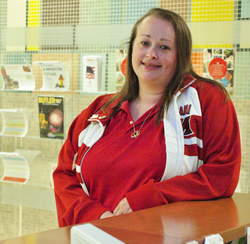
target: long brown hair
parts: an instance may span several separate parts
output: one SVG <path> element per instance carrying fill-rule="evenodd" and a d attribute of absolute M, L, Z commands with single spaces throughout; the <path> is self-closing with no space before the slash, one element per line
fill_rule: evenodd
<path fill-rule="evenodd" d="M 161 101 L 161 106 L 158 115 L 157 120 L 159 121 L 163 118 L 164 110 L 168 108 L 170 102 L 175 92 L 181 85 L 184 75 L 189 74 L 199 80 L 203 80 L 213 84 L 221 90 L 225 96 L 226 100 L 228 99 L 228 95 L 226 90 L 221 84 L 217 82 L 212 80 L 206 79 L 196 74 L 193 68 L 191 59 L 192 47 L 192 39 L 190 31 L 187 25 L 181 16 L 171 11 L 165 9 L 157 8 L 151 9 L 136 22 L 132 29 L 130 39 L 128 43 L 127 67 L 125 83 L 123 87 L 120 92 L 116 93 L 105 105 L 104 103 L 103 109 L 109 108 L 113 109 L 111 116 L 113 116 L 119 109 L 121 105 L 124 101 L 131 101 L 135 99 L 138 95 L 139 91 L 139 85 L 138 78 L 133 69 L 132 64 L 132 58 L 134 41 L 137 35 L 137 31 L 138 27 L 146 17 L 153 16 L 169 22 L 173 25 L 175 32 L 176 45 L 177 53 L 177 58 L 176 67 L 168 86 L 166 88 Z M 119 101 L 113 108 L 109 107 L 110 104 L 116 100 Z"/>

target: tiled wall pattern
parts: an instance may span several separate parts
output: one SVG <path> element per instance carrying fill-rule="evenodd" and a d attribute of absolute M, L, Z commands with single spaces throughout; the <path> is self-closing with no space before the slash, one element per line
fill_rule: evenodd
<path fill-rule="evenodd" d="M 121 45 L 129 35 L 128 31 L 138 18 L 152 7 L 160 7 L 169 9 L 180 14 L 190 27 L 194 39 L 192 59 L 194 68 L 198 74 L 203 75 L 204 49 L 225 48 L 235 49 L 234 66 L 234 90 L 231 96 L 238 114 L 242 138 L 242 166 L 239 185 L 237 191 L 250 193 L 250 160 L 249 156 L 250 146 L 250 110 L 250 37 L 248 32 L 242 33 L 250 23 L 250 0 L 244 0 L 239 1 L 227 0 L 118 0 L 0 0 L 0 64 L 31 64 L 36 85 L 35 91 L 12 91 L 0 90 L 0 109 L 23 109 L 27 117 L 29 129 L 26 137 L 0 136 L 0 153 L 8 153 L 19 152 L 27 158 L 30 168 L 30 178 L 26 185 L 22 185 L 14 183 L 0 183 L 0 240 L 58 227 L 53 192 L 50 179 L 51 171 L 51 165 L 57 163 L 57 157 L 64 140 L 40 139 L 39 134 L 38 105 L 37 100 L 39 95 L 50 95 L 63 96 L 65 100 L 65 127 L 67 131 L 73 119 L 97 96 L 104 93 L 114 92 L 116 88 L 116 72 L 117 50 L 122 49 Z M 40 67 L 34 64 L 35 61 L 60 61 L 66 64 L 70 74 L 70 90 L 66 92 L 50 92 L 40 91 L 43 79 Z M 83 56 L 88 54 L 101 55 L 103 59 L 102 92 L 90 94 L 82 92 L 82 68 Z M 3 174 L 3 163 L 0 156 L 0 180 Z M 3 120 L 0 116 L 0 132 L 3 127 Z M 11 31 L 10 37 L 6 33 L 6 28 Z"/>
<path fill-rule="evenodd" d="M 236 2 L 232 0 L 216 1 L 208 1 L 192 0 L 192 22 L 197 22 L 218 21 L 230 21 L 234 20 L 234 2 Z"/>

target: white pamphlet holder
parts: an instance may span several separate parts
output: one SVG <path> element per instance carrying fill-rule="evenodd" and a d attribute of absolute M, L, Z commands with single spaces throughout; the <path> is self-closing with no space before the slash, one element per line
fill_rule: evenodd
<path fill-rule="evenodd" d="M 21 137 L 25 137 L 28 131 L 28 121 L 26 116 L 22 109 L 0 109 L 0 122 L 2 125 L 2 129 L 0 133 L 0 136 L 8 136 Z"/>
<path fill-rule="evenodd" d="M 83 243 L 94 244 L 107 244 L 105 243 L 112 244 L 123 244 L 125 243 L 121 241 L 112 236 L 98 228 L 91 224 L 85 224 L 81 225 L 75 226 L 71 228 L 71 244 L 79 244 Z"/>
<path fill-rule="evenodd" d="M 15 183 L 25 184 L 28 180 L 30 175 L 30 169 L 29 164 L 25 157 L 21 155 L 18 153 L 14 153 L 0 152 L 0 161 L 2 162 L 3 166 L 3 175 L 0 181 L 4 182 Z"/>

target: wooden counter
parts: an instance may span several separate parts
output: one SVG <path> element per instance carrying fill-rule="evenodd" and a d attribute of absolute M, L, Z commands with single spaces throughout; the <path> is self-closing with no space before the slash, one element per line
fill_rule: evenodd
<path fill-rule="evenodd" d="M 223 238 L 225 243 L 237 239 L 246 235 L 246 227 L 250 227 L 250 194 L 244 194 L 236 193 L 230 198 L 208 201 L 180 202 L 153 208 L 113 217 L 89 222 L 92 224 L 126 243 L 135 243 L 152 244 L 165 243 L 172 244 L 185 243 L 189 241 L 196 240 L 203 244 L 205 236 L 219 233 Z M 62 228 L 1 241 L 0 244 L 70 244 L 70 232 L 71 226 Z"/>

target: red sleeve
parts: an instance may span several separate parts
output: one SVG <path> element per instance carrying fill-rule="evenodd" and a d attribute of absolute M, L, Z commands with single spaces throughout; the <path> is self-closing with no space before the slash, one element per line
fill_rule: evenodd
<path fill-rule="evenodd" d="M 203 165 L 200 166 L 197 171 L 181 176 L 177 176 L 162 182 L 156 182 L 152 179 L 146 184 L 126 195 L 131 208 L 133 211 L 179 201 L 202 200 L 214 199 L 218 198 L 229 197 L 233 194 L 238 182 L 240 169 L 241 153 L 240 136 L 238 122 L 234 106 L 231 100 L 225 103 L 222 96 L 218 90 L 210 85 L 198 92 L 201 100 L 202 116 L 203 157 Z"/>
<path fill-rule="evenodd" d="M 102 204 L 95 200 L 92 200 L 83 190 L 77 178 L 76 173 L 76 169 L 72 170 L 74 156 L 78 151 L 78 137 L 81 132 L 88 124 L 87 119 L 97 110 L 97 106 L 93 103 L 89 108 L 83 111 L 73 122 L 70 127 L 67 138 L 60 152 L 58 165 L 53 175 L 55 196 L 58 218 L 59 225 L 60 227 L 89 221 L 97 219 L 106 211 L 109 210 L 102 206 Z"/>

